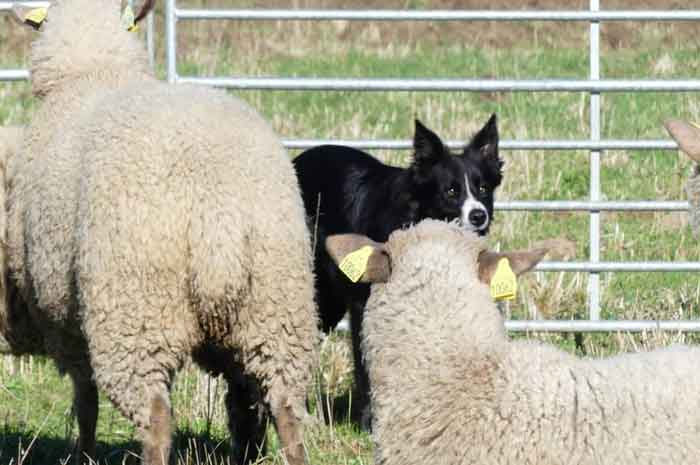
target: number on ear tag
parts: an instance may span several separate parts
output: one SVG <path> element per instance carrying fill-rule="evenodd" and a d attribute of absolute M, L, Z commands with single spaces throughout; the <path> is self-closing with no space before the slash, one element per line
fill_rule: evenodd
<path fill-rule="evenodd" d="M 339 265 L 339 267 L 344 274 L 354 283 L 358 282 L 366 270 L 369 257 L 370 257 L 374 249 L 370 246 L 365 246 L 345 256 Z"/>
<path fill-rule="evenodd" d="M 512 300 L 516 297 L 517 289 L 517 282 L 516 277 L 510 266 L 508 258 L 503 257 L 499 260 L 497 267 L 490 284 L 491 295 L 494 300 Z"/>
<path fill-rule="evenodd" d="M 36 29 L 39 29 L 42 24 L 46 19 L 48 14 L 48 9 L 43 7 L 29 10 L 25 15 L 23 19 L 25 23 L 29 24 L 31 26 Z"/>

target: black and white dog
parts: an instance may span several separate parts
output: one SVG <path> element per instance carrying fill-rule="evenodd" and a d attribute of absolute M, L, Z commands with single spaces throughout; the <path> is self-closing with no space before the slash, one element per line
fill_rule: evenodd
<path fill-rule="evenodd" d="M 369 295 L 369 285 L 353 283 L 341 273 L 326 251 L 324 245 L 327 236 L 342 233 L 359 233 L 379 242 L 385 242 L 391 232 L 427 218 L 450 220 L 459 219 L 465 227 L 486 235 L 493 218 L 494 190 L 501 184 L 503 163 L 499 157 L 497 121 L 495 113 L 460 153 L 453 155 L 436 134 L 415 120 L 414 153 L 412 164 L 404 169 L 386 165 L 364 152 L 349 147 L 329 145 L 312 148 L 299 155 L 294 162 L 312 232 L 315 236 L 315 261 L 317 297 L 322 328 L 326 333 L 337 325 L 349 308 L 351 315 L 352 340 L 355 363 L 356 392 L 351 416 L 365 427 L 369 426 L 370 414 L 368 398 L 369 386 L 361 355 L 360 342 L 363 311 Z"/>

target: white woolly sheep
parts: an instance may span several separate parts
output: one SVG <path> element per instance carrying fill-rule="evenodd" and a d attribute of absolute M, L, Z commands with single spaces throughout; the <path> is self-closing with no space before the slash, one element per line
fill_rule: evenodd
<path fill-rule="evenodd" d="M 80 453 L 94 456 L 98 386 L 124 415 L 134 422 L 142 440 L 145 464 L 167 463 L 172 429 L 170 390 L 174 374 L 190 356 L 213 373 L 223 373 L 229 385 L 227 400 L 236 462 L 253 460 L 264 441 L 267 411 L 273 416 L 287 462 L 303 464 L 302 423 L 318 334 L 314 302 L 311 246 L 298 185 L 289 157 L 273 130 L 251 107 L 221 91 L 191 86 L 171 86 L 154 79 L 139 38 L 121 28 L 118 0 L 63 0 L 55 2 L 31 52 L 34 93 L 43 98 L 16 154 L 8 158 L 4 187 L 7 211 L 2 214 L 4 290 L 8 293 L 0 308 L 0 330 L 14 353 L 47 353 L 74 382 Z"/>
<path fill-rule="evenodd" d="M 700 349 L 681 347 L 597 360 L 578 358 L 547 344 L 530 341 L 508 341 L 502 316 L 494 304 L 487 285 L 500 256 L 484 251 L 485 242 L 453 225 L 428 220 L 411 229 L 395 232 L 385 244 L 376 244 L 364 280 L 387 283 L 373 285 L 366 312 L 363 342 L 370 376 L 375 417 L 373 427 L 377 465 L 416 465 L 420 464 L 541 465 L 697 464 L 700 456 L 700 415 Z M 327 239 L 327 248 L 336 259 L 369 242 L 358 236 L 337 236 Z M 528 269 L 540 259 L 545 251 L 507 254 L 516 274 Z"/>
<path fill-rule="evenodd" d="M 15 151 L 17 146 L 20 144 L 22 131 L 23 127 L 13 126 L 6 126 L 4 127 L 0 127 L 0 162 L 4 164 L 10 154 Z"/>

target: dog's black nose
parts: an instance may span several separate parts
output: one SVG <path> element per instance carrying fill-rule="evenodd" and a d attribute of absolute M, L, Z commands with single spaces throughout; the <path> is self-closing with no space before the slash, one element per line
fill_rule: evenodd
<path fill-rule="evenodd" d="M 468 217 L 469 221 L 474 227 L 479 228 L 483 226 L 487 219 L 487 215 L 485 211 L 480 209 L 474 209 L 469 212 Z"/>

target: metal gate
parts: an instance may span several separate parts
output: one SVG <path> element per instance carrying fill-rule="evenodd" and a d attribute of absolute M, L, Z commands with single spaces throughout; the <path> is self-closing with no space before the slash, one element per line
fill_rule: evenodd
<path fill-rule="evenodd" d="M 590 180 L 589 201 L 516 201 L 496 202 L 496 209 L 515 211 L 588 211 L 590 219 L 589 242 L 590 255 L 587 261 L 568 262 L 552 261 L 541 263 L 536 269 L 540 271 L 557 271 L 588 272 L 588 320 L 508 321 L 505 325 L 509 331 L 594 332 L 629 331 L 634 332 L 655 330 L 700 332 L 700 321 L 658 321 L 654 320 L 616 321 L 600 320 L 600 273 L 617 271 L 634 272 L 700 271 L 700 262 L 604 262 L 600 260 L 600 213 L 604 211 L 686 211 L 689 203 L 682 201 L 601 201 L 600 162 L 601 152 L 607 150 L 677 150 L 676 144 L 668 140 L 600 140 L 600 94 L 606 92 L 679 92 L 700 91 L 700 80 L 618 80 L 600 79 L 600 21 L 700 21 L 700 10 L 662 11 L 600 11 L 599 0 L 590 0 L 589 11 L 533 11 L 401 10 L 346 10 L 238 9 L 210 10 L 178 8 L 175 0 L 166 0 L 166 56 L 167 78 L 170 83 L 193 83 L 233 89 L 380 91 L 460 91 L 483 92 L 584 92 L 590 94 L 590 138 L 586 140 L 502 140 L 498 147 L 507 150 L 589 150 Z M 439 79 L 292 78 L 286 77 L 269 78 L 180 76 L 177 72 L 177 22 L 193 20 L 295 20 L 320 21 L 333 20 L 368 21 L 572 21 L 589 23 L 589 79 L 582 80 L 568 79 L 523 80 Z M 327 143 L 340 144 L 367 149 L 410 149 L 411 141 L 383 140 L 351 140 L 296 139 L 283 141 L 287 148 L 301 149 Z M 25 70 L 0 70 L 0 80 L 17 80 L 29 78 Z M 450 147 L 462 147 L 466 141 L 448 141 Z M 11 2 L 0 2 L 0 13 L 10 8 Z M 22 2 L 36 4 L 49 2 Z"/>

